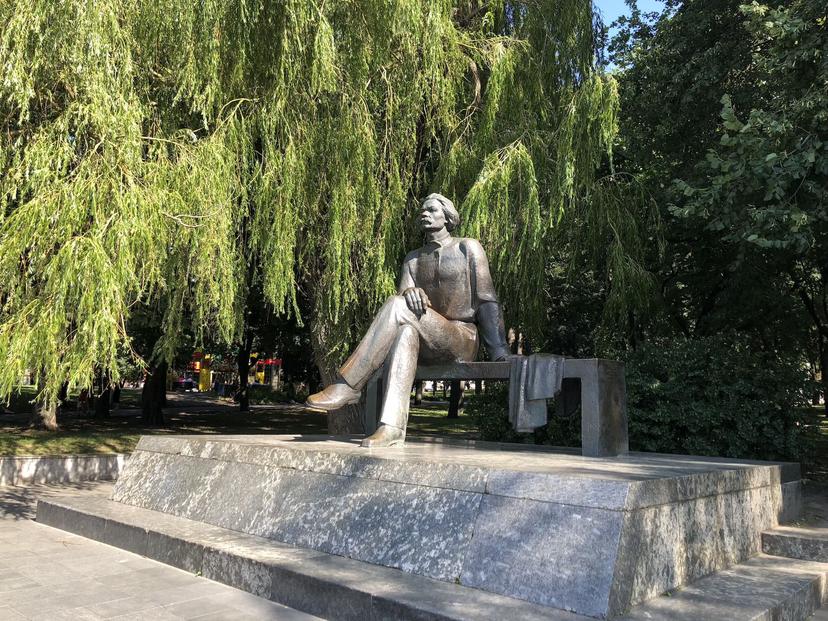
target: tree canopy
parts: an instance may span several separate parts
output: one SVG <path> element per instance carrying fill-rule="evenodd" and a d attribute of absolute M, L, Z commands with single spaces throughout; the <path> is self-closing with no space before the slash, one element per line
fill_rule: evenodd
<path fill-rule="evenodd" d="M 590 0 L 461 1 L 425 0 L 314 1 L 214 0 L 11 0 L 0 4 L 0 295 L 0 394 L 9 395 L 27 368 L 39 372 L 43 399 L 54 401 L 62 383 L 88 385 L 97 368 L 117 374 L 117 358 L 132 352 L 128 321 L 135 308 L 150 307 L 160 313 L 162 334 L 154 354 L 171 358 L 186 316 L 196 334 L 231 342 L 241 334 L 248 289 L 256 282 L 277 314 L 298 313 L 297 295 L 308 297 L 317 358 L 323 364 L 340 356 L 371 312 L 393 288 L 400 257 L 413 243 L 413 209 L 427 192 L 437 189 L 456 199 L 463 218 L 462 233 L 483 239 L 511 324 L 538 325 L 542 319 L 541 296 L 525 295 L 543 286 L 545 253 L 563 222 L 592 224 L 580 237 L 593 240 L 612 257 L 609 289 L 620 300 L 647 280 L 634 254 L 640 229 L 613 197 L 617 188 L 597 178 L 598 166 L 609 157 L 616 130 L 616 84 L 596 68 L 597 27 Z"/>

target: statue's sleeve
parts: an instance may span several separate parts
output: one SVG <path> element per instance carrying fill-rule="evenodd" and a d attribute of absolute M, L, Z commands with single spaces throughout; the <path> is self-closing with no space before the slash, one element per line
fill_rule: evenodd
<path fill-rule="evenodd" d="M 477 240 L 468 239 L 468 247 L 472 279 L 472 290 L 475 297 L 474 302 L 475 309 L 481 302 L 497 302 L 498 300 L 490 272 L 487 257 L 481 245 Z"/>
<path fill-rule="evenodd" d="M 416 258 L 412 253 L 407 256 L 403 263 L 400 275 L 398 289 L 398 295 L 401 295 L 407 289 L 416 286 L 413 273 L 416 268 Z"/>

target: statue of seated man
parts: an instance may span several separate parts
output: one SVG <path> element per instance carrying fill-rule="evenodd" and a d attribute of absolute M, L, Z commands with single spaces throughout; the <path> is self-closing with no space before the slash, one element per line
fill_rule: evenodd
<path fill-rule="evenodd" d="M 364 447 L 383 447 L 403 444 L 405 437 L 411 391 L 418 363 L 446 363 L 476 360 L 480 339 L 492 360 L 504 360 L 509 353 L 505 338 L 502 314 L 493 285 L 485 252 L 477 240 L 451 236 L 459 223 L 459 214 L 450 200 L 439 194 L 431 194 L 423 201 L 420 223 L 426 237 L 425 245 L 407 255 L 403 263 L 397 295 L 389 297 L 378 313 L 358 346 L 340 369 L 338 380 L 307 399 L 307 405 L 313 409 L 329 411 L 359 402 L 362 388 L 382 365 L 386 365 L 386 387 L 380 424 L 376 432 L 362 441 Z"/>

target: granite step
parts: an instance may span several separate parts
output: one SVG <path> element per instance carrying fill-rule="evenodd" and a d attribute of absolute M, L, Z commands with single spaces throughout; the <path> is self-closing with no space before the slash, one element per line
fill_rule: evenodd
<path fill-rule="evenodd" d="M 762 533 L 762 550 L 767 554 L 784 557 L 828 563 L 828 528 L 818 528 L 781 526 Z"/>
<path fill-rule="evenodd" d="M 828 601 L 828 564 L 766 555 L 762 554 L 727 570 L 721 571 L 634 608 L 622 621 L 799 621 L 808 619 Z"/>
<path fill-rule="evenodd" d="M 498 620 L 505 619 L 570 621 L 588 621 L 592 618 L 454 584 L 435 580 L 376 565 L 301 548 L 175 516 L 110 501 L 105 495 L 92 492 L 64 498 L 51 498 L 39 501 L 37 521 L 125 549 L 327 619 Z M 828 596 L 828 564 L 763 555 L 636 607 L 624 619 L 631 621 L 710 621 L 804 620 L 819 609 Z"/>
<path fill-rule="evenodd" d="M 369 621 L 383 619 L 430 621 L 500 621 L 504 619 L 520 619 L 524 621 L 592 621 L 589 617 L 467 587 L 435 580 L 397 570 L 294 546 L 162 513 L 114 502 L 99 494 L 90 493 L 38 501 L 37 513 L 38 522 L 137 553 L 325 619 Z"/>

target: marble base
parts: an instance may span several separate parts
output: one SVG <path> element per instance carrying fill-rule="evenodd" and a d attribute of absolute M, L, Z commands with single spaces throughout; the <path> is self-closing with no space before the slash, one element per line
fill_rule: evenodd
<path fill-rule="evenodd" d="M 401 449 L 360 449 L 358 439 L 278 436 L 144 436 L 116 485 L 111 500 L 274 540 L 595 617 L 615 617 L 637 603 L 760 553 L 762 531 L 774 527 L 784 512 L 782 484 L 799 480 L 798 465 L 635 453 L 619 458 L 589 458 L 517 445 L 481 443 L 411 442 Z"/>

